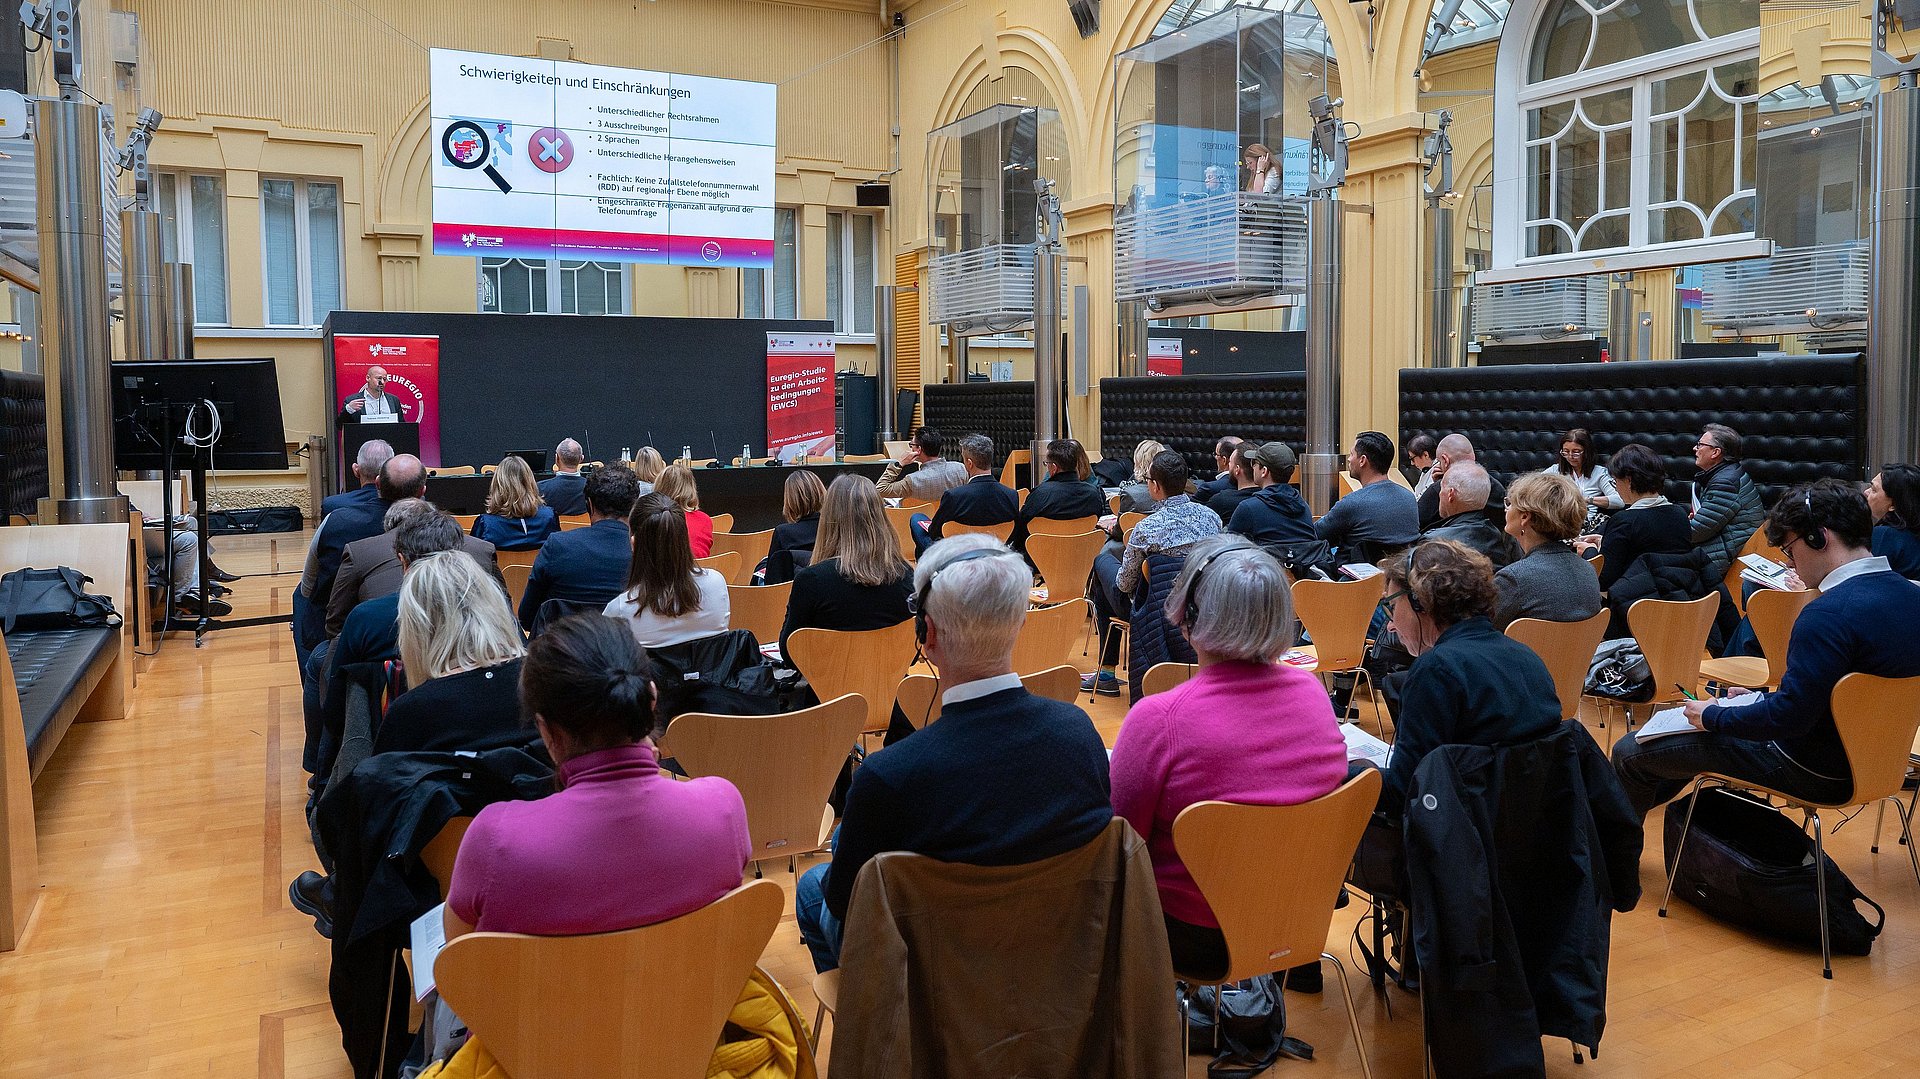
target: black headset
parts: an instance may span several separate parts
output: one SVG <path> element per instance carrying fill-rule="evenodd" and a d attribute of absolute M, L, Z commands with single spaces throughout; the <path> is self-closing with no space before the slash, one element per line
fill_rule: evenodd
<path fill-rule="evenodd" d="M 980 548 L 961 553 L 948 561 L 930 575 L 925 583 L 910 597 L 909 606 L 914 619 L 916 641 L 924 645 L 927 635 L 926 611 L 935 583 L 940 575 L 952 567 L 967 561 L 991 557 L 1008 556 L 1013 553 L 1009 550 L 997 548 Z"/>
<path fill-rule="evenodd" d="M 1424 607 L 1418 596 L 1414 586 L 1413 574 L 1414 570 L 1414 557 L 1418 545 L 1408 547 L 1407 556 L 1407 561 L 1404 574 L 1407 584 L 1406 597 L 1413 612 L 1417 614 L 1424 613 Z"/>
<path fill-rule="evenodd" d="M 1188 585 L 1183 614 L 1182 629 L 1190 633 L 1197 619 L 1199 611 L 1199 589 L 1202 577 L 1213 561 L 1232 550 L 1246 549 L 1237 547 L 1225 547 L 1209 554 L 1196 566 Z"/>
<path fill-rule="evenodd" d="M 1802 543 L 1810 550 L 1819 551 L 1823 550 L 1826 544 L 1824 529 L 1815 522 L 1811 500 L 1811 492 L 1810 488 L 1803 492 L 1804 503 L 1808 518 L 1809 525 L 1813 526 L 1809 532 L 1804 533 L 1801 537 Z"/>

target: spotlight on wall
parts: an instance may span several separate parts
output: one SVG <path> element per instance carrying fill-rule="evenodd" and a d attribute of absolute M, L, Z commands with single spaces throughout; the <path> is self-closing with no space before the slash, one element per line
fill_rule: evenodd
<path fill-rule="evenodd" d="M 1099 32 L 1099 0 L 1069 0 L 1068 5 L 1078 31 L 1082 39 L 1094 37 Z"/>

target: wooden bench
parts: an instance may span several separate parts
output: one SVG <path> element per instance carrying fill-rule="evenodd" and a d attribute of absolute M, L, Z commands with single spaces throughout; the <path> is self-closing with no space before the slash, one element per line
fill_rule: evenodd
<path fill-rule="evenodd" d="M 0 953 L 16 948 L 37 897 L 39 884 L 32 784 L 73 722 L 125 718 L 131 696 L 133 660 L 128 625 L 100 630 L 16 632 L 0 651 L 0 848 Z M 133 580 L 127 524 L 88 524 L 0 528 L 0 573 L 16 569 L 69 566 L 92 578 L 88 591 L 109 597 L 125 619 Z"/>

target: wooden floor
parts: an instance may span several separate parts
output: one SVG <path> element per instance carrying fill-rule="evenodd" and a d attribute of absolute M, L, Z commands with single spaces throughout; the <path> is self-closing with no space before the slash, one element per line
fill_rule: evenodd
<path fill-rule="evenodd" d="M 44 893 L 21 950 L 0 956 L 0 1077 L 192 1076 L 347 1077 L 326 995 L 328 949 L 285 896 L 289 879 L 315 864 L 302 821 L 301 712 L 289 630 L 278 625 L 216 632 L 196 651 L 189 636 L 171 638 L 139 679 L 137 712 L 126 721 L 74 727 L 35 788 Z M 1548 1043 L 1549 1074 L 1593 1079 L 1685 1075 L 1773 1077 L 1912 1075 L 1920 1054 L 1920 896 L 1902 848 L 1889 840 L 1877 857 L 1867 852 L 1871 813 L 1833 837 L 1829 850 L 1860 887 L 1887 907 L 1889 925 L 1870 958 L 1838 959 L 1834 981 L 1821 980 L 1817 953 L 1763 942 L 1678 904 L 1669 920 L 1656 918 L 1659 882 L 1657 832 L 1641 868 L 1649 899 L 1615 922 L 1609 1021 L 1600 1057 L 1576 1068 L 1564 1043 Z M 235 573 L 287 572 L 236 584 L 237 616 L 284 612 L 297 577 L 300 542 L 286 536 L 275 567 L 265 538 L 218 540 L 218 559 Z M 1291 1032 L 1317 1046 L 1317 1063 L 1281 1062 L 1272 1076 L 1359 1074 L 1337 990 L 1320 997 L 1290 994 Z M 1419 1016 L 1416 999 L 1394 989 L 1392 1020 L 1371 993 L 1355 987 L 1370 1053 L 1380 1076 L 1418 1076 Z M 810 966 L 788 914 L 763 961 L 811 1017 Z M 1103 698 L 1092 711 L 1110 742 L 1123 714 L 1122 702 Z M 1353 914 L 1341 912 L 1329 938 L 1329 951 L 1349 957 Z M 1188 1075 L 1205 1074 L 1196 1057 Z"/>

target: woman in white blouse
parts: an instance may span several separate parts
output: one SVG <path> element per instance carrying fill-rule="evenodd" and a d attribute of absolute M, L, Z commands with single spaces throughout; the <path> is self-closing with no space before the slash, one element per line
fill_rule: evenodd
<path fill-rule="evenodd" d="M 1559 459 L 1547 471 L 1567 477 L 1575 483 L 1587 505 L 1587 532 L 1597 531 L 1603 514 L 1621 509 L 1625 505 L 1606 467 L 1597 463 L 1590 434 L 1586 429 L 1577 428 L 1567 431 L 1560 441 Z"/>
<path fill-rule="evenodd" d="M 607 604 L 602 613 L 627 622 L 641 647 L 652 648 L 681 644 L 729 630 L 730 606 L 725 578 L 718 572 L 695 566 L 684 513 L 673 499 L 657 493 L 638 499 L 629 517 L 632 554 L 625 591 Z"/>

